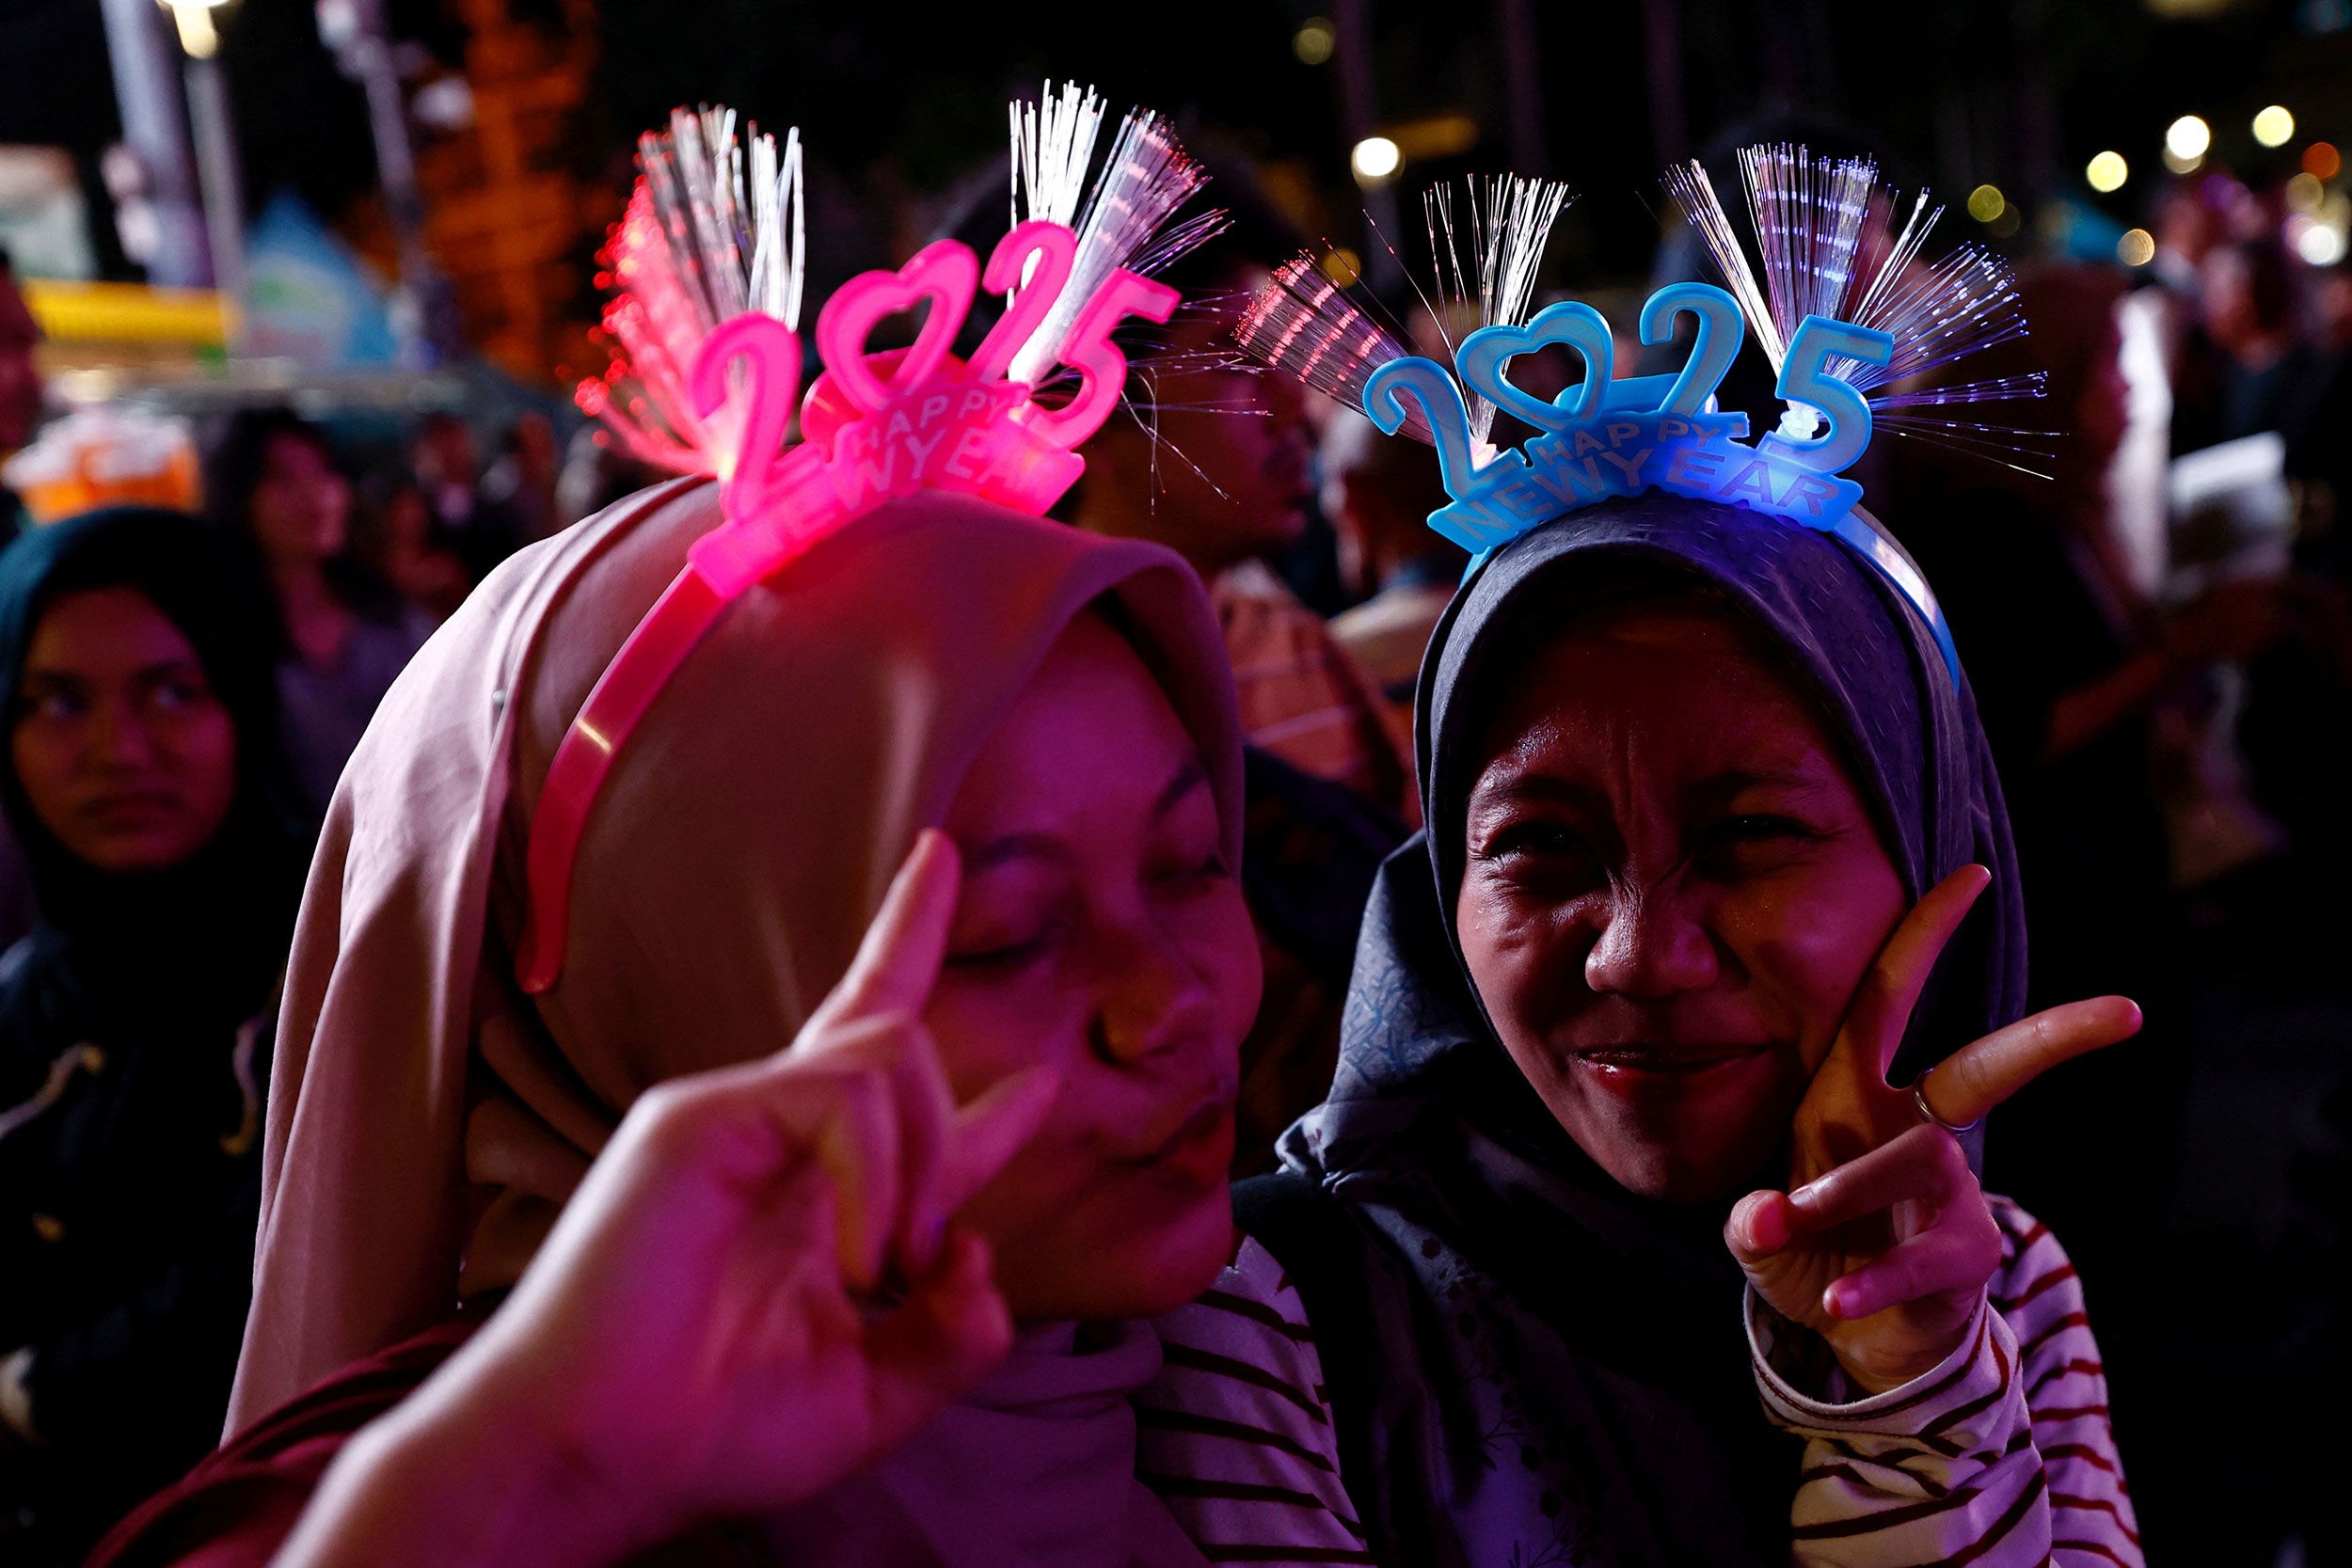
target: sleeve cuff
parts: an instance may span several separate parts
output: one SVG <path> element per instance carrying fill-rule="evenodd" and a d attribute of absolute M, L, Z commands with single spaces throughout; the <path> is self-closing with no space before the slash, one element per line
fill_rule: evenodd
<path fill-rule="evenodd" d="M 1769 1412 L 1782 1424 L 1792 1428 L 1908 1436 L 1923 1432 L 1951 1412 L 1995 1395 L 2014 1356 L 2002 1354 L 1994 1340 L 2009 1332 L 1981 1294 L 1968 1327 L 1954 1351 L 1933 1369 L 1899 1386 L 1854 1401 L 1839 1398 L 1851 1388 L 1841 1370 L 1832 1372 L 1828 1398 L 1818 1398 L 1797 1388 L 1774 1365 L 1773 1353 L 1782 1336 L 1802 1332 L 1779 1318 L 1750 1287 L 1743 1294 L 1745 1326 L 1757 1386 Z"/>

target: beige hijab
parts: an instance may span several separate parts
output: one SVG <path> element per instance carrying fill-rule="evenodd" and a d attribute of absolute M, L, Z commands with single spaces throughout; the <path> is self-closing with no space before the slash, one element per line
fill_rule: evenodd
<path fill-rule="evenodd" d="M 473 1044 L 485 1007 L 529 1008 L 514 993 L 510 958 L 529 819 L 554 748 L 599 673 L 719 514 L 715 486 L 680 481 L 633 498 L 508 562 L 430 642 L 387 697 L 336 791 L 295 932 L 268 1112 L 256 1291 L 229 1418 L 232 1433 L 330 1372 L 444 1320 L 463 1294 L 512 1283 L 628 1104 L 654 1082 L 778 1050 L 842 973 L 893 872 L 922 826 L 939 823 L 970 760 L 1065 626 L 1104 594 L 1115 594 L 1211 770 L 1231 852 L 1239 853 L 1241 767 L 1231 685 L 1214 616 L 1196 577 L 1172 554 L 940 495 L 898 503 L 854 524 L 732 606 L 656 701 L 596 801 L 579 853 L 564 973 L 539 1003 L 532 1044 L 487 1058 Z"/>

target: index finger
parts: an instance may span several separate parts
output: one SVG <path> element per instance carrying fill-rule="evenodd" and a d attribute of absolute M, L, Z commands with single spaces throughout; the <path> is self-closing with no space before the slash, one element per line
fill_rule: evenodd
<path fill-rule="evenodd" d="M 845 975 L 820 1009 L 834 1018 L 896 1011 L 920 1015 L 940 975 L 960 889 L 961 859 L 951 839 L 936 829 L 925 829 L 894 879 Z"/>
<path fill-rule="evenodd" d="M 1962 1049 L 1921 1077 L 1919 1090 L 1933 1114 L 1951 1126 L 1968 1126 L 2057 1064 L 2126 1038 L 2138 1032 L 2143 1019 L 2139 1007 L 2126 997 L 2107 996 L 2063 1005 L 2009 1024 Z"/>
<path fill-rule="evenodd" d="M 1882 1086 L 1933 965 L 1992 878 L 1988 868 L 1971 863 L 1948 875 L 1923 895 L 1899 924 L 1856 990 L 1830 1058 L 1858 1073 L 1867 1065 Z"/>

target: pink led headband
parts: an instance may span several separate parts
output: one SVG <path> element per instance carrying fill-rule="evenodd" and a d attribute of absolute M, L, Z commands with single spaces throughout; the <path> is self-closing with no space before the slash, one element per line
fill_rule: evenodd
<path fill-rule="evenodd" d="M 612 243 L 612 278 L 623 291 L 606 319 L 625 356 L 580 397 L 637 453 L 671 467 L 720 475 L 723 514 L 602 674 L 555 752 L 532 826 L 526 862 L 529 905 L 516 963 L 521 985 L 533 994 L 553 986 L 563 968 L 574 860 L 599 790 L 632 731 L 682 661 L 734 600 L 845 526 L 893 499 L 929 489 L 968 495 L 1030 515 L 1042 515 L 1084 472 L 1076 449 L 1117 406 L 1128 364 L 1112 333 L 1128 317 L 1166 323 L 1180 296 L 1119 261 L 1164 262 L 1215 230 L 1202 219 L 1162 236 L 1164 219 L 1203 182 L 1155 116 L 1131 115 L 1078 225 L 1034 218 L 1015 224 L 982 265 L 963 244 L 937 241 L 897 271 L 871 271 L 848 282 L 819 309 L 814 337 L 823 370 L 800 402 L 798 141 L 755 140 L 748 188 L 725 111 L 675 116 L 671 135 L 641 143 L 642 181 Z M 1074 214 L 1101 104 L 1072 87 L 1014 125 L 1016 195 L 1026 173 L 1032 210 L 1050 204 Z M 982 286 L 1011 300 L 968 363 L 948 353 Z M 878 325 L 927 306 L 915 342 L 903 350 L 867 352 Z M 1075 389 L 1057 407 L 1033 400 L 1038 386 L 1067 380 Z M 1055 182 L 1040 180 L 1040 143 L 1059 172 Z M 785 444 L 797 407 L 802 441 Z"/>

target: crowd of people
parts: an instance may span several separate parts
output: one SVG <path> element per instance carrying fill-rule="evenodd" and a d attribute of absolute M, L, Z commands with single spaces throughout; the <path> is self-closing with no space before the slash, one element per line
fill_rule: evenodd
<path fill-rule="evenodd" d="M 523 860 L 554 756 L 597 679 L 719 516 L 718 486 L 659 477 L 526 418 L 486 462 L 462 419 L 424 418 L 394 462 L 357 479 L 329 430 L 281 408 L 243 411 L 209 433 L 204 516 L 125 507 L 11 530 L 0 564 L 0 676 L 10 695 L 0 909 L 20 911 L 0 973 L 0 1557 L 31 1564 L 572 1562 L 2119 1563 L 2250 1561 L 2293 1536 L 2315 1564 L 2352 1544 L 2287 1464 L 2230 1511 L 2197 1506 L 2230 1370 L 2200 1386 L 2166 1332 L 2184 1238 L 2170 1210 L 2217 986 L 2318 961 L 2344 929 L 2317 915 L 2352 849 L 2337 802 L 2352 736 L 2352 272 L 2292 258 L 2278 200 L 2217 175 L 2175 185 L 2145 271 L 2037 261 L 2019 286 L 2032 329 L 1982 375 L 2047 372 L 2047 471 L 1890 438 L 1872 450 L 1868 506 L 1935 585 L 1967 675 L 1950 680 L 1926 625 L 1835 539 L 1660 494 L 1575 511 L 1471 562 L 1425 522 L 1446 498 L 1436 453 L 1232 357 L 1232 306 L 1295 248 L 1272 221 L 1239 221 L 1170 270 L 1185 297 L 1148 412 L 1105 424 L 1050 518 L 931 494 L 893 502 L 730 610 L 648 709 L 579 844 L 559 983 L 525 995 L 515 959 L 543 920 Z M 2276 1352 L 2317 1392 L 2350 1391 L 2352 1076 L 2342 1079 L 2308 1148 Z M 2166 501 L 2169 462 L 2270 436 L 2288 527 Z M 0 267 L 0 450 L 24 444 L 40 412 L 30 319 Z"/>

